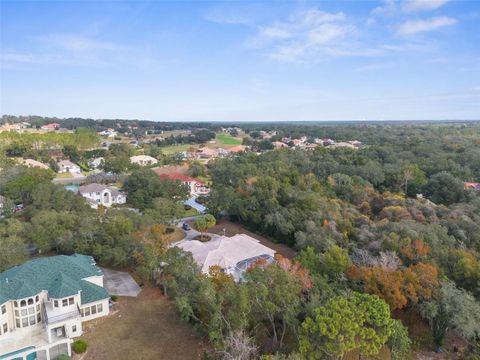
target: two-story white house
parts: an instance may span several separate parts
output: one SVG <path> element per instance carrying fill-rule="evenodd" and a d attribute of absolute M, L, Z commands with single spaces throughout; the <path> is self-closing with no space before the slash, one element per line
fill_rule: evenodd
<path fill-rule="evenodd" d="M 95 183 L 84 185 L 79 187 L 79 194 L 86 198 L 92 208 L 97 208 L 99 204 L 106 207 L 110 207 L 115 204 L 126 204 L 126 195 L 120 191 L 112 187 L 106 185 Z"/>
<path fill-rule="evenodd" d="M 22 265 L 14 267 L 0 274 L 0 359 L 7 360 L 53 359 L 61 354 L 71 355 L 71 339 L 82 335 L 82 323 L 109 314 L 109 295 L 103 286 L 103 274 L 92 257 L 78 254 L 69 256 L 62 255 L 35 259 L 27 262 Z"/>

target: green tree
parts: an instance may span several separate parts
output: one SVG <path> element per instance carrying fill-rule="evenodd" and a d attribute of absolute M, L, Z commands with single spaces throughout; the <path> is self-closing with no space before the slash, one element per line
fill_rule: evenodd
<path fill-rule="evenodd" d="M 453 282 L 446 281 L 441 283 L 440 287 L 431 301 L 420 304 L 419 306 L 421 314 L 431 323 L 433 338 L 437 346 L 442 346 L 446 335 L 449 330 L 455 330 L 468 340 L 474 340 L 480 338 L 480 305 L 469 293 L 462 289 L 458 289 Z"/>
<path fill-rule="evenodd" d="M 428 181 L 425 187 L 424 192 L 426 196 L 430 198 L 433 202 L 448 205 L 462 201 L 465 197 L 465 193 L 464 186 L 462 181 L 451 174 L 447 172 L 441 172 L 432 176 Z"/>
<path fill-rule="evenodd" d="M 376 355 L 388 340 L 394 331 L 394 321 L 390 317 L 390 311 L 388 305 L 382 300 L 376 296 L 354 293 L 348 297 L 334 297 L 323 306 L 316 309 L 314 318 L 307 317 L 301 326 L 300 339 L 300 352 L 309 360 L 328 358 L 342 359 L 346 353 L 357 349 L 361 355 Z"/>
<path fill-rule="evenodd" d="M 203 241 L 205 233 L 205 232 L 216 224 L 216 220 L 214 216 L 210 214 L 206 214 L 208 215 L 201 216 L 196 218 L 193 224 L 194 229 L 200 232 L 201 234 L 201 238 Z"/>
<path fill-rule="evenodd" d="M 27 260 L 28 256 L 25 243 L 22 234 L 24 230 L 24 225 L 16 220 L 10 219 L 0 225 L 0 272 L 1 272 L 11 267 L 22 263 Z"/>

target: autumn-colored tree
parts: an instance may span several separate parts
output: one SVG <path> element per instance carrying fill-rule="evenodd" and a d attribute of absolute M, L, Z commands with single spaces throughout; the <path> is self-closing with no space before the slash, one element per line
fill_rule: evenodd
<path fill-rule="evenodd" d="M 313 284 L 308 270 L 302 267 L 300 263 L 296 261 L 292 261 L 289 259 L 278 254 L 275 257 L 277 263 L 280 268 L 289 273 L 295 278 L 297 279 L 301 286 L 304 291 L 309 290 L 313 287 Z"/>
<path fill-rule="evenodd" d="M 234 282 L 233 277 L 229 274 L 225 273 L 220 266 L 216 265 L 214 265 L 209 268 L 209 276 L 217 291 L 221 291 L 223 289 L 228 285 L 230 285 Z"/>
<path fill-rule="evenodd" d="M 365 292 L 377 295 L 386 301 L 390 306 L 391 310 L 404 308 L 409 302 L 416 303 L 420 300 L 430 299 L 433 290 L 438 286 L 438 269 L 433 265 L 425 263 L 419 263 L 405 269 L 392 271 L 377 266 L 369 267 L 361 267 L 355 266 L 351 267 L 347 274 L 349 279 L 353 281 Z"/>
<path fill-rule="evenodd" d="M 430 251 L 430 247 L 426 244 L 425 245 L 421 239 L 417 239 L 410 244 L 402 248 L 400 252 L 408 263 L 412 263 L 414 264 L 419 262 L 425 259 L 429 255 Z"/>

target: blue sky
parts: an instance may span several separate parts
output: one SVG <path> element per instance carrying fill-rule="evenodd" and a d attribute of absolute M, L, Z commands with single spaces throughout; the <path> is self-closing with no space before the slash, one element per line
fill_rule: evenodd
<path fill-rule="evenodd" d="M 480 1 L 415 0 L 395 1 L 270 1 L 260 2 L 238 1 L 218 2 L 196 1 L 1 1 L 0 71 L 1 75 L 0 113 L 21 115 L 76 116 L 98 118 L 130 118 L 166 121 L 213 120 L 354 120 L 480 119 Z"/>

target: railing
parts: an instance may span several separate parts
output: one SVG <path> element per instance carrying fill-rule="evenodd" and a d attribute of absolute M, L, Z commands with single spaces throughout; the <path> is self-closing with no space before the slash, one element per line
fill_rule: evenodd
<path fill-rule="evenodd" d="M 44 317 L 46 326 L 47 325 L 57 322 L 76 317 L 81 316 L 80 311 L 78 304 L 77 303 L 76 309 L 73 311 L 66 312 L 58 314 L 59 315 L 48 317 L 48 312 L 45 305 L 42 306 L 42 310 Z"/>

